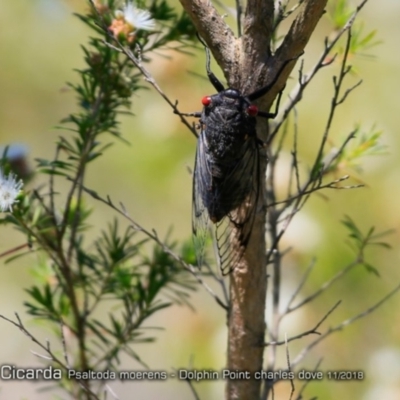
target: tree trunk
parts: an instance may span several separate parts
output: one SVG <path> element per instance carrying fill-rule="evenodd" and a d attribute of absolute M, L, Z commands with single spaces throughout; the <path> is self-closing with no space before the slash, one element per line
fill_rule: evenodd
<path fill-rule="evenodd" d="M 327 0 L 305 0 L 300 7 L 288 32 L 276 52 L 272 54 L 270 43 L 274 27 L 274 0 L 248 0 L 243 19 L 243 35 L 237 38 L 221 16 L 209 1 L 201 0 L 179 0 L 191 18 L 200 35 L 204 39 L 224 74 L 229 86 L 239 90 L 245 95 L 272 82 L 287 60 L 292 59 L 283 70 L 275 84 L 265 96 L 257 102 L 260 110 L 267 112 L 277 94 L 281 91 L 297 59 L 303 51 L 317 23 L 323 14 Z M 259 204 L 250 240 L 244 257 L 239 266 L 229 275 L 230 283 L 230 303 L 228 315 L 228 333 L 227 370 L 231 372 L 232 379 L 227 379 L 226 399 L 236 399 L 251 400 L 260 398 L 261 380 L 254 379 L 254 372 L 262 370 L 264 349 L 266 292 L 267 288 L 265 226 L 265 187 L 261 187 Z M 259 118 L 257 124 L 257 135 L 261 140 L 266 141 L 268 129 L 267 121 Z M 260 158 L 260 182 L 265 182 L 267 163 L 263 151 Z"/>

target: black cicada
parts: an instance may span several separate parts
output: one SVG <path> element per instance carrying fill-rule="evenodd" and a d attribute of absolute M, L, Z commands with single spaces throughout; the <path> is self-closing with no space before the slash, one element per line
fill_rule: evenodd
<path fill-rule="evenodd" d="M 200 133 L 197 145 L 193 184 L 193 207 L 192 218 L 194 241 L 199 267 L 203 262 L 205 244 L 210 233 L 209 220 L 214 224 L 214 241 L 217 248 L 222 275 L 230 273 L 241 259 L 249 241 L 256 212 L 260 189 L 259 158 L 259 147 L 264 143 L 256 137 L 256 117 L 274 118 L 277 114 L 262 112 L 250 102 L 263 96 L 276 82 L 287 62 L 283 66 L 272 83 L 246 96 L 238 90 L 231 88 L 226 89 L 209 68 L 209 54 L 207 50 L 207 72 L 209 79 L 218 93 L 202 99 L 203 108 L 202 112 L 191 114 L 200 118 Z"/>

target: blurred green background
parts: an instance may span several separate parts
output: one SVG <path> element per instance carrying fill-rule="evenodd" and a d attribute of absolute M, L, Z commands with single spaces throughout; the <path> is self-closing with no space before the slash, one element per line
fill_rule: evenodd
<path fill-rule="evenodd" d="M 327 328 L 364 310 L 380 299 L 400 281 L 400 202 L 400 148 L 399 127 L 400 59 L 398 48 L 400 4 L 398 0 L 371 1 L 359 15 L 365 22 L 366 31 L 377 29 L 381 44 L 368 53 L 374 57 L 356 56 L 351 60 L 364 82 L 339 110 L 333 129 L 335 145 L 359 122 L 367 131 L 374 124 L 384 131 L 383 141 L 388 147 L 387 155 L 365 158 L 363 174 L 356 174 L 367 186 L 361 190 L 325 192 L 326 198 L 315 196 L 293 223 L 283 243 L 294 247 L 284 269 L 283 300 L 287 299 L 313 256 L 317 257 L 317 266 L 303 293 L 309 294 L 351 259 L 351 254 L 344 241 L 347 233 L 339 221 L 347 213 L 365 230 L 374 224 L 378 230 L 397 229 L 388 239 L 393 248 L 388 251 L 377 249 L 368 253 L 370 261 L 380 270 L 380 279 L 359 267 L 310 307 L 296 313 L 283 327 L 289 336 L 312 327 L 339 298 L 343 304 L 322 327 Z M 85 11 L 86 2 L 81 0 L 12 0 L 0 4 L 0 146 L 16 142 L 28 145 L 31 166 L 36 158 L 52 158 L 55 148 L 54 143 L 60 132 L 53 129 L 60 120 L 76 109 L 74 95 L 64 83 L 77 79 L 73 69 L 83 66 L 80 45 L 87 42 L 88 31 L 72 13 Z M 131 144 L 117 143 L 89 169 L 88 186 L 104 195 L 110 194 L 115 202 L 122 201 L 133 218 L 146 227 L 156 229 L 162 238 L 171 226 L 173 239 L 188 239 L 191 233 L 191 179 L 186 166 L 192 167 L 195 153 L 195 140 L 163 100 L 151 89 L 141 92 L 134 100 L 133 117 L 123 119 L 123 134 Z M 306 393 L 324 399 L 396 400 L 400 398 L 400 294 L 376 312 L 328 339 L 310 353 L 303 366 L 311 370 L 322 356 L 323 360 L 320 370 L 365 370 L 366 379 L 362 382 L 332 382 L 312 383 Z M 224 367 L 226 334 L 224 314 L 203 290 L 193 296 L 196 312 L 174 306 L 155 316 L 152 326 L 164 326 L 155 345 L 144 345 L 136 350 L 153 370 L 178 368 L 219 369 Z M 183 111 L 199 111 L 201 96 L 214 92 L 210 84 L 190 72 L 204 73 L 204 52 L 193 57 L 175 52 L 165 51 L 153 57 L 149 69 L 170 99 L 178 99 Z M 27 298 L 24 288 L 32 282 L 32 269 L 38 261 L 33 254 L 10 264 L 0 263 L 0 313 L 12 319 L 15 311 L 23 317 L 27 326 L 43 340 L 52 335 L 25 315 L 22 303 Z M 300 110 L 300 147 L 304 163 L 311 162 L 312 152 L 322 133 L 332 90 L 331 72 L 326 69 L 308 89 Z M 171 379 L 166 382 L 110 383 L 120 399 L 139 399 L 158 398 L 166 399 L 192 399 L 187 383 Z M 30 351 L 39 351 L 30 340 L 8 323 L 0 320 L 0 363 L 21 366 L 38 366 L 38 360 Z M 0 399 L 54 399 L 54 392 L 37 392 L 43 385 L 37 383 L 0 381 Z M 93 203 L 95 209 L 91 221 L 95 231 L 104 228 L 115 215 L 105 205 Z M 317 35 L 304 56 L 314 61 L 322 49 L 323 35 L 330 31 L 325 19 L 317 29 Z M 206 382 L 196 385 L 202 398 L 217 399 L 223 398 L 223 382 Z M 24 242 L 24 238 L 12 230 L 2 228 L 0 232 L 0 253 Z M 313 338 L 305 338 L 290 347 L 292 359 Z M 286 382 L 279 386 L 276 399 L 288 399 L 290 387 Z M 134 370 L 140 367 L 130 360 L 124 360 L 124 368 Z M 29 186 L 40 184 L 42 178 L 36 178 Z"/>

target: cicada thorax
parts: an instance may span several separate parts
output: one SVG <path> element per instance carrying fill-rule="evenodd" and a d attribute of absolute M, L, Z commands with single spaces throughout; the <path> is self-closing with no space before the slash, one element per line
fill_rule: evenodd
<path fill-rule="evenodd" d="M 248 138 L 256 136 L 256 122 L 257 108 L 253 105 L 235 89 L 228 89 L 214 95 L 203 98 L 203 103 L 204 107 L 200 119 L 201 126 L 208 143 L 208 149 L 215 157 L 228 162 L 232 159 L 237 158 L 243 144 Z"/>
<path fill-rule="evenodd" d="M 248 180 L 252 176 L 243 176 L 247 164 L 252 161 L 245 155 L 256 150 L 256 120 L 257 108 L 253 105 L 236 89 L 227 89 L 217 94 L 203 98 L 204 108 L 200 119 L 201 129 L 201 139 L 203 143 L 204 154 L 209 171 L 209 179 L 206 189 L 202 194 L 204 204 L 208 211 L 209 217 L 212 222 L 216 223 L 238 207 L 246 200 L 250 187 Z"/>

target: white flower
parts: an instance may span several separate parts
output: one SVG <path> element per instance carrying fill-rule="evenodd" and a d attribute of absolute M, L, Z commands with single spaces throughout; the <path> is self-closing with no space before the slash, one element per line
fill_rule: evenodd
<path fill-rule="evenodd" d="M 137 8 L 134 4 L 130 2 L 124 7 L 123 16 L 124 20 L 130 25 L 131 25 L 134 30 L 153 30 L 155 27 L 155 21 L 151 17 L 151 15 L 149 11 Z"/>
<path fill-rule="evenodd" d="M 11 173 L 6 177 L 4 176 L 1 167 L 0 170 L 0 211 L 8 211 L 6 210 L 12 211 L 12 205 L 16 202 L 16 198 L 19 194 L 23 185 L 22 179 L 18 182 L 17 182 L 13 173 Z"/>

